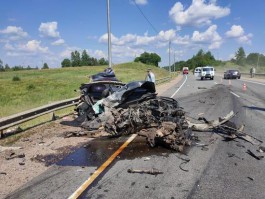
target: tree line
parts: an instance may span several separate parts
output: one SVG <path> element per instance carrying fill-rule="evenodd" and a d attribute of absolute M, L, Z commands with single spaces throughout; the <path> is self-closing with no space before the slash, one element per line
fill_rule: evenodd
<path fill-rule="evenodd" d="M 242 46 L 235 52 L 235 56 L 231 60 L 225 61 L 216 60 L 210 51 L 205 52 L 201 49 L 191 58 L 186 61 L 178 61 L 171 65 L 171 69 L 175 67 L 175 70 L 182 70 L 183 67 L 188 67 L 191 69 L 204 66 L 209 65 L 215 66 L 222 65 L 229 61 L 238 65 L 243 66 L 249 65 L 250 66 L 255 66 L 259 65 L 261 66 L 265 66 L 265 55 L 258 53 L 251 53 L 246 56 L 246 54 Z M 68 67 L 89 66 L 108 65 L 108 61 L 103 58 L 99 59 L 89 56 L 86 50 L 83 50 L 82 54 L 78 51 L 71 52 L 71 59 L 65 58 L 61 63 L 61 67 Z M 158 68 L 158 63 L 161 62 L 161 57 L 155 53 L 144 52 L 140 56 L 135 58 L 133 62 L 140 62 L 145 64 L 157 66 Z M 37 67 L 31 67 L 29 66 L 25 67 L 20 65 L 11 67 L 7 64 L 4 65 L 3 61 L 0 58 L 0 72 L 12 70 L 16 71 L 19 70 L 29 70 L 40 69 Z M 49 69 L 48 63 L 43 63 L 42 69 Z M 167 65 L 165 68 L 169 68 Z"/>
<path fill-rule="evenodd" d="M 140 62 L 145 64 L 157 66 L 158 68 L 158 63 L 161 62 L 161 57 L 155 53 L 151 53 L 145 52 L 140 55 L 140 56 L 135 58 L 134 61 L 135 62 Z"/>
<path fill-rule="evenodd" d="M 205 52 L 201 49 L 191 58 L 186 61 L 179 61 L 174 63 L 176 64 L 171 65 L 171 68 L 174 68 L 174 65 L 176 70 L 182 70 L 183 67 L 189 67 L 189 69 L 193 69 L 197 67 L 201 67 L 209 65 L 212 66 L 216 66 L 225 65 L 225 63 L 229 61 L 233 63 L 241 66 L 245 66 L 249 65 L 250 66 L 254 66 L 258 65 L 265 66 L 265 57 L 263 54 L 257 53 L 251 53 L 246 56 L 245 52 L 242 46 L 235 53 L 235 57 L 230 60 L 226 61 L 216 60 L 215 58 L 210 51 Z"/>
<path fill-rule="evenodd" d="M 89 56 L 86 50 L 83 50 L 81 56 L 80 53 L 81 52 L 77 51 L 71 52 L 71 59 L 65 58 L 61 63 L 61 67 L 71 67 L 88 66 L 92 66 L 107 65 L 109 64 L 107 60 L 104 59 L 106 58 L 95 59 L 97 58 L 91 57 Z"/>
<path fill-rule="evenodd" d="M 10 65 L 6 63 L 5 65 L 1 59 L 0 60 L 0 72 L 11 71 L 29 70 L 39 70 L 38 66 L 34 67 L 29 66 L 29 65 L 26 67 L 21 65 L 9 66 Z M 47 63 L 44 63 L 41 69 L 49 69 L 49 67 Z"/>

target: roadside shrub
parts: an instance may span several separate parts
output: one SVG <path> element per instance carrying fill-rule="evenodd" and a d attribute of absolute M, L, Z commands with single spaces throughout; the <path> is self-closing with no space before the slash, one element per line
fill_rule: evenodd
<path fill-rule="evenodd" d="M 35 89 L 35 86 L 32 84 L 31 84 L 27 86 L 27 90 L 31 90 Z"/>
<path fill-rule="evenodd" d="M 20 81 L 21 80 L 20 77 L 18 77 L 17 75 L 13 77 L 12 81 Z"/>

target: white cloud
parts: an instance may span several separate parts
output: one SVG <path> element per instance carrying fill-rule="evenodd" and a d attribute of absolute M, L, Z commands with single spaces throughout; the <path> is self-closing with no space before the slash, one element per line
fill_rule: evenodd
<path fill-rule="evenodd" d="M 146 5 L 148 2 L 148 0 L 132 0 L 130 1 L 134 1 L 136 4 L 141 5 Z"/>
<path fill-rule="evenodd" d="M 209 49 L 215 49 L 220 47 L 223 42 L 223 41 L 221 37 L 216 30 L 217 30 L 217 25 L 211 25 L 206 31 L 201 33 L 198 31 L 194 31 L 191 40 L 196 43 L 209 44 Z"/>
<path fill-rule="evenodd" d="M 158 38 L 162 41 L 166 41 L 173 40 L 176 36 L 176 31 L 172 29 L 165 31 L 160 31 L 158 35 Z"/>
<path fill-rule="evenodd" d="M 28 33 L 23 31 L 24 30 L 20 27 L 14 26 L 8 26 L 6 29 L 2 30 L 0 30 L 0 33 L 6 35 L 7 35 L 7 37 L 11 40 L 17 40 L 22 38 L 26 38 L 28 35 Z"/>
<path fill-rule="evenodd" d="M 101 58 L 106 58 L 107 57 L 105 53 L 101 50 L 95 50 L 93 54 L 94 56 L 92 57 Z"/>
<path fill-rule="evenodd" d="M 228 38 L 239 37 L 243 35 L 244 33 L 244 29 L 239 25 L 233 25 L 230 30 L 225 33 L 225 34 Z"/>
<path fill-rule="evenodd" d="M 43 47 L 39 44 L 41 44 L 41 41 L 33 40 L 29 41 L 28 41 L 26 45 L 22 46 L 21 46 L 23 50 L 31 52 L 40 52 L 44 53 L 48 51 L 48 47 Z"/>
<path fill-rule="evenodd" d="M 244 29 L 239 25 L 234 25 L 230 28 L 231 29 L 224 34 L 228 37 L 226 38 L 235 38 L 237 42 L 241 43 L 250 44 L 251 44 L 252 41 L 251 40 L 253 36 L 253 34 L 252 33 L 246 34 L 245 33 Z"/>
<path fill-rule="evenodd" d="M 13 47 L 14 46 L 9 43 L 7 43 L 4 45 L 4 49 L 7 50 L 15 50 L 15 48 Z"/>
<path fill-rule="evenodd" d="M 45 23 L 41 23 L 40 28 L 39 26 L 39 31 L 41 35 L 41 36 L 46 37 L 54 38 L 58 38 L 60 37 L 60 33 L 57 30 L 57 22 L 49 22 Z"/>
<path fill-rule="evenodd" d="M 250 44 L 253 42 L 251 40 L 253 36 L 253 34 L 249 33 L 251 34 L 244 35 L 238 38 L 238 42 L 241 43 Z"/>
<path fill-rule="evenodd" d="M 181 2 L 177 2 L 171 9 L 169 12 L 169 15 L 174 22 L 178 25 L 183 25 L 181 26 L 187 25 L 196 26 L 207 25 L 211 24 L 212 20 L 226 16 L 230 14 L 230 9 L 226 7 L 221 7 L 216 5 L 216 1 L 211 1 L 208 3 L 204 0 L 193 0 L 191 5 L 190 6 L 190 7 L 185 10 L 183 5 Z"/>
<path fill-rule="evenodd" d="M 70 58 L 71 56 L 71 52 L 73 52 L 77 50 L 77 51 L 81 52 L 83 50 L 81 48 L 75 47 L 68 47 L 58 55 L 62 58 Z"/>
<path fill-rule="evenodd" d="M 7 43 L 4 47 L 7 52 L 7 55 L 12 56 L 22 56 L 29 55 L 27 56 L 33 55 L 37 55 L 48 54 L 49 52 L 48 47 L 45 47 L 41 46 L 41 41 L 33 40 L 31 40 L 26 43 L 22 44 L 10 45 L 12 44 Z"/>
<path fill-rule="evenodd" d="M 59 39 L 51 43 L 52 45 L 57 46 L 62 45 L 66 42 L 62 39 Z"/>

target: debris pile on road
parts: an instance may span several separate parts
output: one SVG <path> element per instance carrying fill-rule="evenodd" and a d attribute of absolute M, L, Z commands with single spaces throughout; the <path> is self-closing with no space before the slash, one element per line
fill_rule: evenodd
<path fill-rule="evenodd" d="M 181 107 L 179 107 L 178 102 L 172 98 L 156 96 L 152 94 L 147 94 L 141 102 L 133 104 L 125 108 L 111 108 L 103 113 L 93 120 L 83 123 L 83 127 L 84 127 L 90 130 L 94 130 L 103 127 L 106 132 L 113 136 L 118 136 L 128 134 L 137 133 L 138 135 L 146 137 L 148 144 L 153 147 L 157 145 L 162 145 L 177 151 L 183 151 L 185 146 L 190 146 L 192 137 L 191 132 L 185 117 L 185 113 Z"/>
<path fill-rule="evenodd" d="M 93 132 L 104 129 L 110 136 L 118 136 L 136 133 L 141 136 L 146 137 L 147 143 L 152 147 L 159 145 L 175 150 L 179 152 L 183 152 L 186 146 L 190 146 L 196 138 L 192 131 L 204 131 L 217 133 L 229 141 L 238 138 L 243 139 L 253 144 L 257 144 L 256 141 L 261 141 L 243 132 L 244 128 L 244 125 L 239 128 L 237 128 L 235 124 L 230 121 L 236 114 L 232 111 L 227 115 L 225 117 L 210 121 L 204 118 L 198 118 L 197 122 L 193 123 L 189 117 L 187 117 L 185 111 L 181 108 L 176 100 L 168 97 L 157 96 L 150 82 L 134 82 L 123 87 L 118 91 L 100 101 L 100 103 L 93 104 L 93 109 L 100 109 L 103 111 L 95 115 L 94 119 L 89 118 L 84 122 L 82 123 L 82 127 Z"/>

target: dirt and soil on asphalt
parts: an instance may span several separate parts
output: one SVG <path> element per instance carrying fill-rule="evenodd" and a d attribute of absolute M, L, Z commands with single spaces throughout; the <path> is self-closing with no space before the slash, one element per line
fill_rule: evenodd
<path fill-rule="evenodd" d="M 10 193 L 16 190 L 21 186 L 47 170 L 52 164 L 61 160 L 69 154 L 81 147 L 90 140 L 93 139 L 86 136 L 68 136 L 74 133 L 85 132 L 74 121 L 76 116 L 70 115 L 49 123 L 44 124 L 21 133 L 21 138 L 11 144 L 6 145 L 8 138 L 0 140 L 0 179 L 1 183 L 0 188 L 0 198 L 5 198 Z M 156 87 L 157 93 L 160 95 L 169 88 L 176 84 L 181 80 L 182 76 L 178 76 L 178 77 L 169 82 Z"/>

